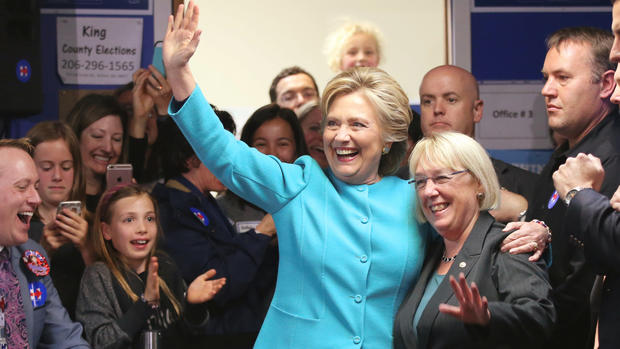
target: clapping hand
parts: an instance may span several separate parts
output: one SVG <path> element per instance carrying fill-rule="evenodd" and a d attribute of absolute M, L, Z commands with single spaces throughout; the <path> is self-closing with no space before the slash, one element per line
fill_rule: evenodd
<path fill-rule="evenodd" d="M 200 275 L 189 285 L 186 298 L 188 303 L 195 304 L 203 303 L 212 299 L 219 290 L 226 284 L 226 278 L 221 278 L 213 280 L 208 280 L 216 274 L 215 269 L 211 269 Z"/>
<path fill-rule="evenodd" d="M 158 261 L 157 257 L 154 256 L 150 258 L 150 262 L 147 267 L 148 269 L 145 287 L 144 294 L 144 299 L 148 304 L 153 305 L 159 305 L 160 296 L 159 291 Z"/>
<path fill-rule="evenodd" d="M 470 289 L 463 273 L 460 273 L 458 282 L 451 274 L 449 282 L 459 303 L 459 307 L 441 303 L 439 306 L 439 312 L 450 315 L 468 324 L 487 325 L 491 317 L 490 311 L 488 309 L 488 301 L 486 297 L 481 297 L 477 285 L 472 281 Z"/>

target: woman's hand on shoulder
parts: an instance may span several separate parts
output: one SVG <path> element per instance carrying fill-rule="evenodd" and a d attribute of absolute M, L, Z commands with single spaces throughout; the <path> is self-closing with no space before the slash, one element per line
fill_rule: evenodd
<path fill-rule="evenodd" d="M 467 283 L 464 274 L 460 272 L 458 282 L 451 274 L 449 280 L 455 296 L 459 303 L 459 306 L 454 306 L 442 303 L 438 306 L 440 312 L 454 317 L 468 324 L 487 325 L 491 317 L 490 311 L 488 309 L 488 301 L 486 297 L 480 295 L 479 291 L 475 282 L 471 282 L 471 288 Z"/>
<path fill-rule="evenodd" d="M 211 269 L 200 275 L 189 285 L 186 298 L 188 303 L 194 304 L 198 304 L 206 302 L 212 299 L 226 283 L 226 278 L 221 278 L 213 280 L 209 280 L 217 273 L 214 269 Z"/>

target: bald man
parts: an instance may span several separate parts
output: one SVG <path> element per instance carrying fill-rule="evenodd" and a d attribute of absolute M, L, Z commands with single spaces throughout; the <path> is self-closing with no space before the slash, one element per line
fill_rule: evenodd
<path fill-rule="evenodd" d="M 421 119 L 422 134 L 427 135 L 434 132 L 449 131 L 459 132 L 474 138 L 475 132 L 475 125 L 482 119 L 484 102 L 479 98 L 479 90 L 477 81 L 471 73 L 459 67 L 450 65 L 442 65 L 432 69 L 424 76 L 420 89 Z M 494 216 L 497 220 L 505 222 L 516 220 L 527 207 L 526 199 L 530 194 L 537 179 L 537 175 L 497 159 L 491 159 L 501 186 L 507 190 L 502 190 L 502 212 L 495 212 Z"/>

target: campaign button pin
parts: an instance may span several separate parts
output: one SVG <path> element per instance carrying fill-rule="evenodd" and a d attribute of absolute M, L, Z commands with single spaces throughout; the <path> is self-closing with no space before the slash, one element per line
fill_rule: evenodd
<path fill-rule="evenodd" d="M 34 308 L 40 307 L 44 305 L 46 301 L 47 296 L 46 287 L 41 281 L 36 281 L 29 284 L 29 292 L 31 301 Z"/>
<path fill-rule="evenodd" d="M 207 226 L 209 225 L 209 221 L 205 214 L 201 211 L 195 208 L 191 207 L 190 209 L 191 211 L 198 219 L 203 225 Z"/>
<path fill-rule="evenodd" d="M 559 199 L 559 195 L 557 191 L 556 189 L 549 200 L 548 205 L 548 209 L 552 209 L 558 200 Z"/>
<path fill-rule="evenodd" d="M 23 59 L 16 63 L 16 75 L 19 81 L 23 83 L 25 83 L 29 81 L 32 73 L 32 69 L 30 64 L 27 60 Z"/>
<path fill-rule="evenodd" d="M 26 250 L 21 258 L 31 272 L 32 272 L 37 276 L 45 276 L 49 274 L 50 267 L 46 259 L 39 251 L 33 250 Z"/>

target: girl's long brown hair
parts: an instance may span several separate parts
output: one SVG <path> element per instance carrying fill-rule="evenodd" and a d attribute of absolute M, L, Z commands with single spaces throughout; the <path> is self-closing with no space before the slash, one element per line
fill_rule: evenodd
<path fill-rule="evenodd" d="M 124 198 L 140 196 L 145 196 L 152 202 L 156 216 L 157 233 L 155 243 L 153 248 L 149 253 L 148 260 L 154 255 L 157 247 L 157 243 L 162 236 L 162 232 L 159 220 L 159 212 L 156 200 L 144 189 L 136 185 L 122 185 L 111 188 L 104 193 L 97 207 L 92 237 L 92 242 L 97 259 L 103 261 L 109 268 L 113 276 L 119 283 L 124 291 L 134 303 L 140 298 L 130 287 L 122 271 L 135 274 L 135 272 L 125 263 L 124 258 L 113 246 L 112 242 L 104 239 L 101 224 L 103 222 L 110 224 L 114 213 L 114 207 L 115 203 Z M 178 316 L 181 314 L 181 305 L 172 292 L 164 280 L 158 276 L 160 288 L 169 300 Z"/>

